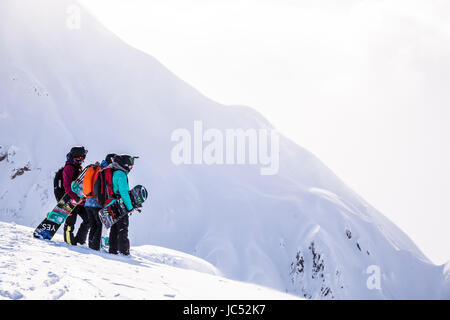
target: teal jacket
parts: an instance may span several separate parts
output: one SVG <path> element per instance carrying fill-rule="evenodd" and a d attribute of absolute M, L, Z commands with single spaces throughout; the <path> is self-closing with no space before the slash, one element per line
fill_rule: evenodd
<path fill-rule="evenodd" d="M 124 173 L 126 172 L 120 170 L 116 170 L 113 174 L 112 180 L 113 184 L 113 190 L 115 194 L 120 194 L 121 197 L 124 203 L 128 210 L 132 210 L 133 208 L 132 202 L 130 197 L 129 194 L 129 186 L 127 177 L 127 173 Z"/>

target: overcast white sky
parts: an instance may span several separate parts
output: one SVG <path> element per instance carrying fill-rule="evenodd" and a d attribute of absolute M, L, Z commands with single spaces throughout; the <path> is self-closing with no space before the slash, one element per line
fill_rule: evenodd
<path fill-rule="evenodd" d="M 340 0 L 190 0 L 81 0 L 84 5 L 110 29 L 130 44 L 154 56 L 173 72 L 210 98 L 224 104 L 244 104 L 257 109 L 280 131 L 315 154 L 352 188 L 406 232 L 433 262 L 441 264 L 450 259 L 450 1 L 442 0 Z"/>

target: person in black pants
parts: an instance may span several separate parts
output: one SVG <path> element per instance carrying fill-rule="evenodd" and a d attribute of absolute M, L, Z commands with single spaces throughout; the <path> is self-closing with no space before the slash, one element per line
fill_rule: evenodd
<path fill-rule="evenodd" d="M 88 194 L 86 202 L 85 207 L 88 217 L 90 231 L 89 229 L 88 247 L 96 251 L 100 250 L 101 244 L 101 238 L 102 230 L 103 226 L 101 222 L 98 214 L 100 209 L 102 208 L 98 203 L 93 195 L 94 191 L 93 190 L 94 179 L 92 179 L 90 186 L 85 186 L 85 183 L 83 181 L 83 193 Z M 99 170 L 106 167 L 112 163 L 112 158 L 116 154 L 108 154 L 106 159 L 101 162 Z M 89 183 L 88 181 L 85 182 Z"/>
<path fill-rule="evenodd" d="M 113 192 L 122 199 L 128 213 L 135 209 L 129 194 L 128 174 L 133 168 L 135 157 L 127 155 L 116 155 L 113 159 L 111 166 L 114 170 L 112 178 L 113 188 Z M 111 227 L 109 241 L 110 246 L 109 249 L 109 253 L 116 254 L 120 253 L 124 255 L 130 255 L 130 242 L 128 236 L 129 217 L 127 213 L 126 216 L 123 217 Z"/>
<path fill-rule="evenodd" d="M 80 203 L 77 206 L 67 218 L 64 225 L 64 241 L 70 245 L 85 244 L 89 227 L 89 226 L 87 213 L 80 198 L 71 190 L 71 183 L 79 176 L 82 171 L 82 164 L 86 157 L 87 151 L 83 146 L 72 147 L 72 149 L 67 155 L 67 161 L 63 170 L 62 177 L 64 190 L 74 202 Z M 80 216 L 83 220 L 75 237 L 74 235 L 74 227 L 77 220 L 77 216 Z"/>

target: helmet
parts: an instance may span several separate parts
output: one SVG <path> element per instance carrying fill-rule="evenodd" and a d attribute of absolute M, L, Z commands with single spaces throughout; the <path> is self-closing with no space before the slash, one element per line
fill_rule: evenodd
<path fill-rule="evenodd" d="M 113 161 L 119 165 L 124 169 L 127 171 L 130 171 L 133 167 L 134 163 L 134 159 L 138 158 L 129 155 L 123 154 L 122 155 L 118 155 L 114 156 Z"/>
<path fill-rule="evenodd" d="M 111 164 L 112 163 L 114 158 L 116 155 L 117 154 L 112 153 L 110 154 L 108 154 L 105 159 L 105 161 L 109 164 Z"/>
<path fill-rule="evenodd" d="M 70 154 L 74 160 L 79 161 L 79 160 L 83 160 L 86 156 L 88 152 L 83 146 L 75 146 L 70 150 Z"/>

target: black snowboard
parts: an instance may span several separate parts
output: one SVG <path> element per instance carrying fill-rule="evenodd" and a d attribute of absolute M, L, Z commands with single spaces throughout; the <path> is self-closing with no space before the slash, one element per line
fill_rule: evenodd
<path fill-rule="evenodd" d="M 51 240 L 58 230 L 61 225 L 62 225 L 78 204 L 66 193 L 58 202 L 54 209 L 48 213 L 46 217 L 38 226 L 33 233 L 33 237 L 41 239 Z M 82 194 L 81 187 L 82 183 L 86 169 L 85 169 L 75 181 L 71 185 L 73 191 L 82 199 L 85 196 Z"/>

